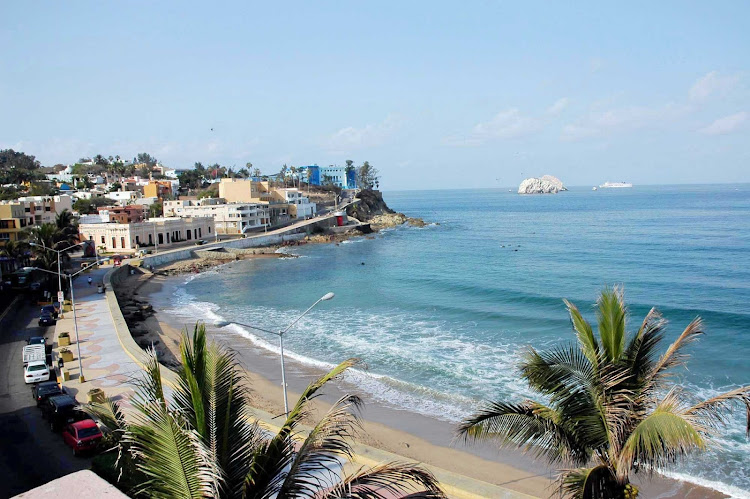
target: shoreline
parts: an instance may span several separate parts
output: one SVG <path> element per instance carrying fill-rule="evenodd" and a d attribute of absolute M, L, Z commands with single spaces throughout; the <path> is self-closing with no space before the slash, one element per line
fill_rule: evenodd
<path fill-rule="evenodd" d="M 498 448 L 488 443 L 464 445 L 454 439 L 452 424 L 412 412 L 379 406 L 367 393 L 360 393 L 366 403 L 362 416 L 364 432 L 356 441 L 384 450 L 512 490 L 539 497 L 549 497 L 555 493 L 554 476 L 555 470 L 519 450 Z M 278 373 L 278 355 L 255 345 L 246 346 L 239 335 L 216 330 L 208 324 L 209 336 L 235 351 L 253 389 L 252 406 L 273 414 L 283 414 L 283 404 Z M 169 365 L 171 360 L 179 358 L 178 344 L 183 326 L 191 330 L 194 324 L 177 324 L 178 318 L 158 310 L 158 306 L 154 313 L 138 325 L 150 331 L 144 338 L 163 352 L 165 365 Z M 730 497 L 720 491 L 693 483 L 655 475 L 653 479 L 633 480 L 640 486 L 643 497 L 677 498 Z M 134 296 L 149 303 L 169 300 L 163 285 L 178 287 L 176 276 L 139 274 L 130 276 L 118 286 L 118 294 Z M 289 387 L 289 398 L 293 401 L 308 382 L 321 374 L 322 370 L 288 359 L 286 363 Z M 315 415 L 321 416 L 344 391 L 339 384 L 327 386 L 325 396 L 316 402 Z"/>

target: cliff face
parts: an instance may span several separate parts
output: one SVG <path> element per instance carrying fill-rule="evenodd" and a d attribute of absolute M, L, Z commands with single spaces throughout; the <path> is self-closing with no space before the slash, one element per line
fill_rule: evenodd
<path fill-rule="evenodd" d="M 357 197 L 361 202 L 347 207 L 347 215 L 355 218 L 363 222 L 369 222 L 374 217 L 381 215 L 394 214 L 395 212 L 389 208 L 383 199 L 380 191 L 366 190 L 358 192 Z"/>

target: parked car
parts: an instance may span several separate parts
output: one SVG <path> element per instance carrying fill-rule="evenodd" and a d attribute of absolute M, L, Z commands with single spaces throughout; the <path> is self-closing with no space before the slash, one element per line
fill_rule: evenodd
<path fill-rule="evenodd" d="M 196 240 L 194 244 L 199 246 L 202 245 L 206 244 L 206 241 L 204 240 Z"/>
<path fill-rule="evenodd" d="M 24 379 L 26 384 L 50 380 L 50 371 L 47 363 L 43 360 L 28 362 L 24 367 Z"/>
<path fill-rule="evenodd" d="M 46 343 L 46 338 L 41 336 L 37 336 L 33 337 L 30 337 L 27 341 L 27 345 L 31 345 L 40 344 L 45 345 Z"/>
<path fill-rule="evenodd" d="M 41 311 L 41 315 L 51 315 L 54 319 L 58 319 L 59 310 L 53 305 L 46 305 L 42 307 Z"/>
<path fill-rule="evenodd" d="M 78 408 L 78 402 L 71 395 L 63 394 L 64 395 L 50 396 L 42 406 L 42 416 L 48 420 L 51 431 L 59 431 L 66 425 L 89 418 L 89 416 Z"/>
<path fill-rule="evenodd" d="M 32 395 L 36 402 L 37 407 L 39 407 L 46 402 L 49 397 L 64 394 L 65 392 L 56 381 L 45 381 L 37 384 L 32 387 Z"/>
<path fill-rule="evenodd" d="M 42 315 L 41 315 L 38 322 L 38 326 L 42 327 L 45 326 L 49 326 L 57 324 L 55 319 L 52 315 L 48 314 L 44 314 Z"/>
<path fill-rule="evenodd" d="M 101 431 L 95 422 L 91 419 L 84 419 L 84 420 L 72 423 L 66 426 L 63 430 L 62 434 L 64 442 L 73 449 L 73 455 L 76 456 L 85 451 L 95 450 L 101 442 L 103 436 Z"/>

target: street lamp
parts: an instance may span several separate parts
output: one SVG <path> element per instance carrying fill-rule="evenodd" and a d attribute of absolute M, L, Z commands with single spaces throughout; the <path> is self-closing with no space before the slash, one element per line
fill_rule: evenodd
<path fill-rule="evenodd" d="M 56 250 L 52 248 L 48 247 L 43 244 L 29 243 L 32 246 L 39 247 L 49 251 L 57 252 L 58 282 L 58 291 L 62 293 L 61 280 L 61 262 L 60 258 L 61 254 L 73 248 L 82 245 L 87 241 L 83 241 L 73 245 L 61 250 Z"/>
<path fill-rule="evenodd" d="M 214 323 L 214 326 L 221 328 L 230 324 L 234 324 L 272 334 L 275 334 L 279 336 L 280 355 L 283 393 L 285 416 L 289 414 L 287 391 L 287 387 L 285 375 L 284 350 L 283 345 L 283 335 L 287 332 L 320 302 L 330 300 L 334 298 L 335 294 L 330 291 L 320 298 L 284 329 L 279 331 L 274 331 L 265 329 L 255 326 L 241 323 L 234 321 L 218 321 Z"/>
<path fill-rule="evenodd" d="M 98 260 L 93 263 L 85 267 L 73 274 L 67 274 L 69 281 L 71 297 L 71 304 L 73 312 L 74 328 L 75 332 L 77 349 L 79 368 L 79 382 L 84 382 L 85 380 L 82 367 L 82 362 L 80 348 L 80 344 L 77 325 L 77 321 L 74 297 L 73 284 L 73 278 L 79 274 L 98 264 Z M 38 270 L 52 274 L 57 274 L 59 278 L 64 274 L 36 267 L 32 267 L 36 270 Z"/>

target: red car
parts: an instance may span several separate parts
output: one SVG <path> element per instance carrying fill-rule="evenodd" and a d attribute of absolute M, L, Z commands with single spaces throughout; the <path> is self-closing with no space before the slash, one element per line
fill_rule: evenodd
<path fill-rule="evenodd" d="M 92 419 L 87 419 L 82 421 L 71 423 L 64 428 L 62 435 L 65 443 L 72 448 L 75 456 L 84 451 L 95 449 L 101 441 L 103 436 L 97 424 Z"/>

